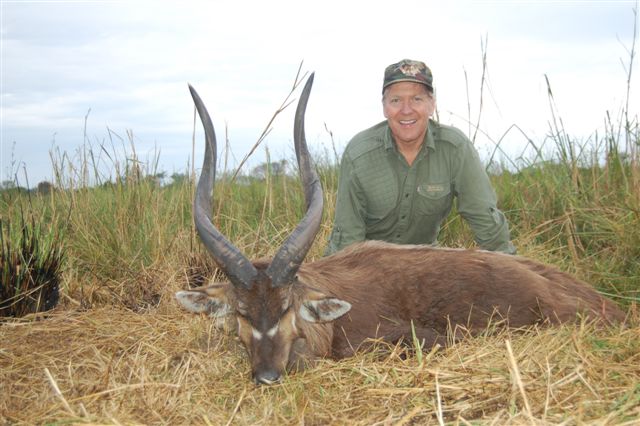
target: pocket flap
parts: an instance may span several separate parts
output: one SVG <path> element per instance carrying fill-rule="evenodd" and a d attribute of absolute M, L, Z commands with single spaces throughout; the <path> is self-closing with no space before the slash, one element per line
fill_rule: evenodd
<path fill-rule="evenodd" d="M 430 199 L 438 199 L 443 197 L 449 195 L 451 189 L 449 183 L 434 183 L 426 182 L 418 185 L 417 190 L 418 193 L 423 196 Z"/>

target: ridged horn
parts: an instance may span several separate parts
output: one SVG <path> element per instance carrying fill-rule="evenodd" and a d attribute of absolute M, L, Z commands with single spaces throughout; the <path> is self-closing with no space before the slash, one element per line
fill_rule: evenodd
<path fill-rule="evenodd" d="M 215 183 L 217 148 L 216 136 L 210 116 L 204 104 L 194 88 L 189 84 L 189 89 L 205 131 L 205 154 L 201 174 L 197 186 L 193 208 L 195 225 L 201 240 L 218 265 L 225 273 L 233 285 L 243 287 L 248 289 L 257 275 L 257 271 L 251 262 L 232 244 L 219 232 L 213 224 L 211 216 L 212 196 Z"/>
<path fill-rule="evenodd" d="M 323 196 L 322 189 L 318 175 L 313 167 L 306 143 L 304 127 L 304 120 L 306 108 L 314 77 L 312 72 L 306 83 L 296 110 L 294 126 L 294 141 L 299 170 L 304 190 L 306 206 L 306 213 L 302 220 L 283 244 L 273 259 L 267 270 L 267 275 L 271 278 L 272 286 L 277 287 L 292 284 L 296 273 L 310 248 L 319 229 L 322 217 L 323 205 Z"/>

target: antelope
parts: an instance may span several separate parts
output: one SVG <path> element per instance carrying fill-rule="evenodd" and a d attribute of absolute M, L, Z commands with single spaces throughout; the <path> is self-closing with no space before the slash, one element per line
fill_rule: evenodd
<path fill-rule="evenodd" d="M 177 300 L 188 311 L 208 314 L 217 320 L 230 315 L 237 319 L 237 332 L 249 355 L 253 380 L 258 384 L 273 384 L 281 380 L 285 372 L 295 371 L 314 359 L 326 357 L 337 359 L 348 357 L 376 341 L 396 343 L 406 339 L 418 338 L 424 348 L 447 344 L 447 331 L 457 327 L 478 332 L 497 319 L 506 326 L 513 327 L 570 322 L 581 316 L 608 324 L 623 321 L 626 316 L 617 305 L 603 297 L 587 284 L 560 270 L 523 257 L 471 249 L 450 249 L 413 245 L 397 245 L 376 241 L 356 243 L 340 252 L 313 262 L 302 264 L 320 227 L 323 205 L 322 188 L 317 174 L 312 165 L 305 138 L 304 117 L 314 75 L 310 74 L 297 106 L 294 124 L 294 143 L 307 209 L 303 218 L 270 260 L 249 261 L 213 224 L 210 214 L 215 181 L 216 139 L 212 122 L 204 104 L 193 87 L 188 86 L 205 130 L 205 157 L 194 200 L 194 219 L 200 239 L 229 280 L 175 293 Z"/>

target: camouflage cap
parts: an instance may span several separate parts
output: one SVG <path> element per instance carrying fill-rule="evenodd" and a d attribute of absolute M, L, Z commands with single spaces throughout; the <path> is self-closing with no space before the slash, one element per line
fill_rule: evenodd
<path fill-rule="evenodd" d="M 390 85 L 394 83 L 405 81 L 415 82 L 423 84 L 433 91 L 433 77 L 430 69 L 426 65 L 425 63 L 408 59 L 404 59 L 399 62 L 390 65 L 385 69 L 383 87 L 383 92 Z"/>

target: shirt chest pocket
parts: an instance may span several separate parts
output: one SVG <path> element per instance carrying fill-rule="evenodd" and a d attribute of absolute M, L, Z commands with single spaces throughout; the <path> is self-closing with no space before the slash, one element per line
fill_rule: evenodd
<path fill-rule="evenodd" d="M 425 182 L 417 186 L 416 207 L 416 211 L 421 215 L 425 215 L 445 217 L 450 211 L 452 204 L 452 196 L 451 187 L 448 182 L 442 183 L 437 183 Z"/>

